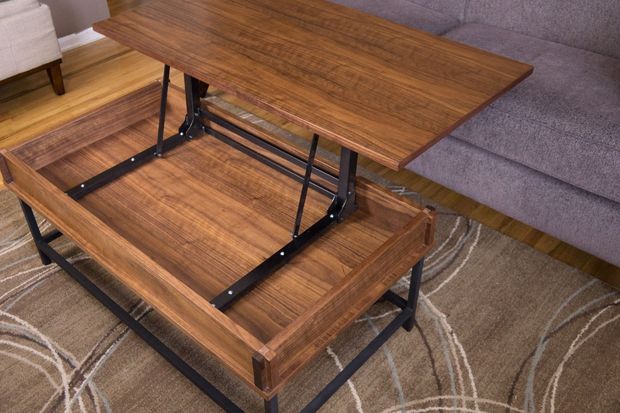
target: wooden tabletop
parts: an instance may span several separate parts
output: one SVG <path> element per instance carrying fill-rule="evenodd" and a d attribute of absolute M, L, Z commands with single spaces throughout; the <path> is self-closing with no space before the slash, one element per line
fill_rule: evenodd
<path fill-rule="evenodd" d="M 322 0 L 154 0 L 133 10 L 94 25 L 95 30 L 117 41 L 225 91 L 279 115 L 393 169 L 399 169 L 499 96 L 516 85 L 533 71 L 532 66 L 499 56 Z"/>

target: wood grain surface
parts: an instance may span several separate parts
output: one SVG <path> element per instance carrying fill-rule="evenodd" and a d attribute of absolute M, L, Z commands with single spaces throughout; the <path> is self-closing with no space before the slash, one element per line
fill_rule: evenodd
<path fill-rule="evenodd" d="M 531 66 L 384 20 L 322 0 L 205 0 L 155 0 L 95 25 L 96 30 L 117 41 L 234 95 L 307 128 L 393 169 L 401 169 L 412 159 L 531 73 Z"/>
<path fill-rule="evenodd" d="M 20 158 L 34 169 L 37 170 L 53 162 L 59 158 L 63 157 L 113 133 L 124 129 L 149 115 L 158 114 L 161 86 L 160 82 L 152 82 L 149 86 L 123 97 L 112 105 L 105 105 L 79 117 L 69 123 L 56 128 L 36 138 L 19 145 L 14 151 Z"/>
<path fill-rule="evenodd" d="M 76 149 L 66 146 L 37 171 L 20 158 L 47 146 L 42 138 L 3 153 L 11 181 L 7 186 L 38 210 L 119 279 L 212 353 L 263 397 L 271 396 L 357 316 L 372 304 L 392 284 L 385 277 L 395 277 L 430 247 L 426 226 L 433 218 L 415 204 L 404 200 L 362 179 L 358 181 L 359 209 L 343 223 L 334 226 L 282 268 L 223 313 L 212 308 L 209 301 L 291 240 L 291 233 L 301 185 L 293 180 L 208 135 L 191 140 L 75 202 L 64 191 L 152 145 L 155 141 L 158 117 L 148 110 L 133 123 L 104 137 L 87 136 L 88 145 Z M 138 101 L 153 94 L 154 88 L 149 86 L 102 108 L 91 122 L 106 120 L 114 113 L 123 114 Z M 331 200 L 311 190 L 308 194 L 302 230 L 324 215 Z M 168 134 L 172 134 L 184 118 L 184 94 L 173 86 L 169 94 Z M 281 334 L 291 338 L 280 341 L 277 347 L 281 357 L 267 344 Z M 297 332 L 307 326 L 325 331 L 320 334 Z M 331 303 L 335 291 L 349 291 L 340 299 Z M 367 271 L 375 260 L 383 271 Z M 299 318 L 311 316 L 312 323 L 299 323 Z M 262 364 L 256 365 L 258 355 L 264 358 Z M 342 320 L 334 321 L 338 314 L 345 314 Z M 56 132 L 47 136 L 55 142 Z"/>

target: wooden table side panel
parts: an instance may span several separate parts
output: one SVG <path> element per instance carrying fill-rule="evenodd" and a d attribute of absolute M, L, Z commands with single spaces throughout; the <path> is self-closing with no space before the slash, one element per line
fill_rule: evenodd
<path fill-rule="evenodd" d="M 246 382 L 253 385 L 252 355 L 263 346 L 260 341 L 215 309 L 204 299 L 176 279 L 163 268 L 54 186 L 43 178 L 13 154 L 5 150 L 0 153 L 7 163 L 13 181 L 6 185 L 22 199 L 47 218 L 82 249 L 179 328 L 199 343 Z"/>
<path fill-rule="evenodd" d="M 154 82 L 149 85 L 134 92 L 122 97 L 36 138 L 28 141 L 12 150 L 16 155 L 36 171 L 69 154 L 87 146 L 98 140 L 124 129 L 133 124 L 159 111 L 159 105 L 161 85 L 159 82 Z"/>
<path fill-rule="evenodd" d="M 277 370 L 262 375 L 266 377 L 276 377 L 280 381 L 271 383 L 264 383 L 264 390 L 275 394 L 301 368 L 334 340 L 338 333 L 348 326 L 379 299 L 384 292 L 391 287 L 402 274 L 419 260 L 433 245 L 426 243 L 429 239 L 427 232 L 431 229 L 434 216 L 430 211 L 424 211 L 416 216 L 412 221 L 355 269 L 326 295 L 310 310 L 300 317 L 265 346 L 275 354 L 272 359 L 264 360 L 265 368 Z"/>

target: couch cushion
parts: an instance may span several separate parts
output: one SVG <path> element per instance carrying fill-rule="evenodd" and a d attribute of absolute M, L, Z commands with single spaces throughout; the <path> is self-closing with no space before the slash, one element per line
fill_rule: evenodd
<path fill-rule="evenodd" d="M 419 5 L 426 7 L 430 9 L 453 17 L 457 19 L 462 22 L 465 14 L 466 6 L 470 0 L 408 0 Z M 377 2 L 381 2 L 383 0 L 376 0 Z"/>
<path fill-rule="evenodd" d="M 601 258 L 620 267 L 620 203 L 598 196 L 509 160 L 449 136 L 439 142 L 408 165 L 407 168 L 491 207 L 503 213 Z"/>
<path fill-rule="evenodd" d="M 330 0 L 330 1 L 353 8 L 405 25 L 435 34 L 441 34 L 458 25 L 459 23 L 458 19 L 407 0 Z"/>
<path fill-rule="evenodd" d="M 544 39 L 620 58 L 620 0 L 469 0 L 465 16 L 465 23 L 483 23 Z"/>
<path fill-rule="evenodd" d="M 38 0 L 0 0 L 0 18 L 2 18 L 17 14 L 23 11 L 39 7 L 39 3 Z"/>
<path fill-rule="evenodd" d="M 586 190 L 620 203 L 620 60 L 480 24 L 466 24 L 446 34 L 449 38 L 535 65 L 534 73 L 525 81 L 453 132 L 454 136 L 489 151 Z"/>

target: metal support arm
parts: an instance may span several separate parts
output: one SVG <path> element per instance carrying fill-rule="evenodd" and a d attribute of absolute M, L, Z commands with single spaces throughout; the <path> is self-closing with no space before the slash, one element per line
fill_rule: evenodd
<path fill-rule="evenodd" d="M 197 79 L 186 74 L 184 74 L 184 78 L 186 101 L 186 118 L 179 130 L 180 135 L 185 136 L 189 139 L 192 139 L 202 134 L 204 130 L 204 126 L 201 120 L 201 94 L 206 93 L 208 86 Z"/>
<path fill-rule="evenodd" d="M 339 178 L 337 192 L 337 201 L 340 209 L 338 215 L 339 221 L 343 220 L 357 209 L 356 200 L 355 184 L 357 165 L 358 154 L 348 148 L 342 147 L 340 157 Z"/>
<path fill-rule="evenodd" d="M 319 136 L 314 133 L 310 148 L 302 187 L 294 226 L 292 234 L 292 237 L 295 238 L 298 236 L 303 214 L 304 207 L 313 167 L 313 164 L 317 149 Z"/>

